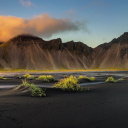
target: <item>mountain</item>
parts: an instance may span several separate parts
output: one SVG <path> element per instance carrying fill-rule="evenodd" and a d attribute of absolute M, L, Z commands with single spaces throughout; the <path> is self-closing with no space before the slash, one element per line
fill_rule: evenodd
<path fill-rule="evenodd" d="M 110 43 L 105 43 L 100 45 L 93 49 L 95 54 L 95 57 L 93 62 L 92 65 L 93 68 L 109 68 L 107 69 L 112 68 L 128 68 L 128 32 L 126 32 L 118 38 L 116 40 L 116 38 L 109 42 Z"/>
<path fill-rule="evenodd" d="M 4 43 L 5 42 L 0 41 L 0 45 Z"/>
<path fill-rule="evenodd" d="M 101 69 L 120 68 L 128 68 L 128 32 L 126 32 L 118 38 L 116 40 L 116 38 L 109 42 L 110 43 L 105 43 L 100 45 L 95 48 L 88 47 L 87 45 L 81 42 L 76 42 L 72 41 L 64 43 L 63 44 L 60 38 L 48 41 L 46 41 L 41 38 L 35 36 L 29 35 L 20 35 L 13 38 L 8 41 L 3 43 L 1 41 L 0 46 L 0 68 L 5 69 L 34 69 L 38 70 L 43 69 L 41 70 L 52 69 L 92 69 L 97 68 Z"/>
<path fill-rule="evenodd" d="M 29 35 L 19 35 L 0 45 L 0 68 L 9 69 L 46 69 L 86 69 L 90 68 L 91 62 L 92 64 L 93 49 L 84 44 L 80 42 L 76 42 L 70 41 L 72 42 L 62 43 L 62 42 L 60 38 L 48 41 L 46 41 L 38 37 L 33 36 Z"/>

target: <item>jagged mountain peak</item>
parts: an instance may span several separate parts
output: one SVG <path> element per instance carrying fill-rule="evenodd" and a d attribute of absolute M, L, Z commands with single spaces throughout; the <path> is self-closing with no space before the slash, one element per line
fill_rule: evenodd
<path fill-rule="evenodd" d="M 70 41 L 68 42 L 63 44 L 66 49 L 70 51 L 74 51 L 76 54 L 81 55 L 83 54 L 87 56 L 92 54 L 93 50 L 92 48 L 81 42 L 78 42 Z"/>
<path fill-rule="evenodd" d="M 125 33 L 120 36 L 121 37 L 115 38 L 111 41 L 109 43 L 105 43 L 100 45 L 95 48 L 94 47 L 95 59 L 94 67 L 101 68 L 128 68 L 128 32 L 125 32 Z"/>
<path fill-rule="evenodd" d="M 124 32 L 120 37 L 116 38 L 115 38 L 111 41 L 109 43 L 113 44 L 117 43 L 124 44 L 128 43 L 128 32 Z"/>
<path fill-rule="evenodd" d="M 114 38 L 114 39 L 107 43 L 104 43 L 99 45 L 95 48 L 93 49 L 96 50 L 100 48 L 104 48 L 102 49 L 106 50 L 110 49 L 111 46 L 115 44 L 117 44 L 124 45 L 124 44 L 128 45 L 128 32 L 124 32 L 124 34 L 123 34 L 119 37 L 118 38 Z"/>

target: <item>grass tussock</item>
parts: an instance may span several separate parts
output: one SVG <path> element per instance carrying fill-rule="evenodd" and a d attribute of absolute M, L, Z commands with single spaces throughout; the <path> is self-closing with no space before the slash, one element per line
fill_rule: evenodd
<path fill-rule="evenodd" d="M 18 75 L 15 75 L 14 78 L 18 78 L 20 79 L 22 78 Z"/>
<path fill-rule="evenodd" d="M 80 75 L 78 79 L 90 79 L 86 76 Z"/>
<path fill-rule="evenodd" d="M 68 76 L 66 75 L 64 75 L 64 78 L 68 78 Z"/>
<path fill-rule="evenodd" d="M 37 80 L 40 80 L 48 82 L 56 81 L 53 76 L 49 75 L 42 75 L 38 77 Z"/>
<path fill-rule="evenodd" d="M 7 80 L 7 78 L 1 77 L 0 76 L 0 80 Z"/>
<path fill-rule="evenodd" d="M 72 76 L 70 76 L 67 78 L 62 79 L 57 83 L 53 85 L 53 87 L 58 88 L 60 88 L 65 91 L 84 91 L 84 88 L 80 87 L 78 84 L 78 79 L 75 77 L 71 75 Z"/>
<path fill-rule="evenodd" d="M 80 75 L 78 79 L 79 80 L 83 79 L 89 81 L 95 81 L 96 80 L 95 77 L 90 77 L 90 78 L 86 76 Z"/>
<path fill-rule="evenodd" d="M 108 77 L 106 81 L 105 82 L 115 83 L 117 81 L 112 77 Z"/>
<path fill-rule="evenodd" d="M 95 77 L 91 77 L 90 80 L 91 81 L 95 81 L 96 80 Z"/>
<path fill-rule="evenodd" d="M 26 74 L 22 76 L 25 78 L 30 79 L 35 79 L 34 76 L 29 74 Z"/>
<path fill-rule="evenodd" d="M 29 87 L 31 91 L 31 95 L 34 96 L 38 96 L 43 97 L 41 96 L 46 96 L 45 89 L 42 89 L 37 86 L 33 84 L 31 84 L 25 80 L 23 80 L 21 85 L 19 86 L 22 86 Z"/>

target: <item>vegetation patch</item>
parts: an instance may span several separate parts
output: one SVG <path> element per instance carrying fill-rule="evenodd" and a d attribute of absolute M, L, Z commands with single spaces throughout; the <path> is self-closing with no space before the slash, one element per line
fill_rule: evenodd
<path fill-rule="evenodd" d="M 60 88 L 65 91 L 82 91 L 86 90 L 78 85 L 78 79 L 75 77 L 71 75 L 72 76 L 70 76 L 67 78 L 62 79 L 57 83 L 53 85 L 53 87 L 58 88 Z"/>
<path fill-rule="evenodd" d="M 22 76 L 25 78 L 30 79 L 35 79 L 34 76 L 29 74 L 26 74 Z"/>
<path fill-rule="evenodd" d="M 19 86 L 22 86 L 29 87 L 31 91 L 31 95 L 34 96 L 38 96 L 43 97 L 41 96 L 46 96 L 46 92 L 45 94 L 46 89 L 42 89 L 32 83 L 31 84 L 25 80 L 22 80 L 22 84 Z"/>
<path fill-rule="evenodd" d="M 7 80 L 7 78 L 1 77 L 0 76 L 0 80 Z"/>
<path fill-rule="evenodd" d="M 53 76 L 49 75 L 42 75 L 38 77 L 37 80 L 40 80 L 48 82 L 56 81 Z"/>
<path fill-rule="evenodd" d="M 95 81 L 96 80 L 95 77 L 91 77 L 90 80 L 91 81 Z"/>
<path fill-rule="evenodd" d="M 108 77 L 106 81 L 105 82 L 115 83 L 117 81 L 112 77 Z"/>
<path fill-rule="evenodd" d="M 68 78 L 68 76 L 66 75 L 64 75 L 64 78 Z"/>
<path fill-rule="evenodd" d="M 96 80 L 95 77 L 92 77 L 88 78 L 90 77 L 80 75 L 78 79 L 79 80 L 83 79 L 84 80 L 91 81 L 95 81 Z"/>
<path fill-rule="evenodd" d="M 20 79 L 22 78 L 18 75 L 15 75 L 14 78 L 16 78 Z"/>

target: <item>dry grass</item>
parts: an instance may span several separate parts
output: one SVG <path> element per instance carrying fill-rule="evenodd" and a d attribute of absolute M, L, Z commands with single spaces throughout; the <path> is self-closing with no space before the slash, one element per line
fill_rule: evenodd
<path fill-rule="evenodd" d="M 34 79 L 34 76 L 29 74 L 25 74 L 24 76 L 23 74 L 24 78 L 30 79 Z"/>
<path fill-rule="evenodd" d="M 38 77 L 37 80 L 40 80 L 48 82 L 56 81 L 53 76 L 49 75 L 42 75 Z"/>
<path fill-rule="evenodd" d="M 112 77 L 108 77 L 106 81 L 104 82 L 108 82 L 115 83 L 117 81 Z"/>
<path fill-rule="evenodd" d="M 46 96 L 45 89 L 42 89 L 32 83 L 31 84 L 25 80 L 23 80 L 21 85 L 18 86 L 22 86 L 29 87 L 31 91 L 31 95 L 34 96 L 38 96 L 43 97 L 41 96 Z"/>
<path fill-rule="evenodd" d="M 89 81 L 95 81 L 96 80 L 95 77 L 90 77 L 90 78 L 86 76 L 80 75 L 78 79 L 79 80 L 83 79 Z"/>
<path fill-rule="evenodd" d="M 62 79 L 57 83 L 54 85 L 52 86 L 56 88 L 61 88 L 62 90 L 69 91 L 82 91 L 85 89 L 83 88 L 78 85 L 78 81 L 77 78 L 71 75 L 72 76 L 70 76 L 67 78 Z"/>

